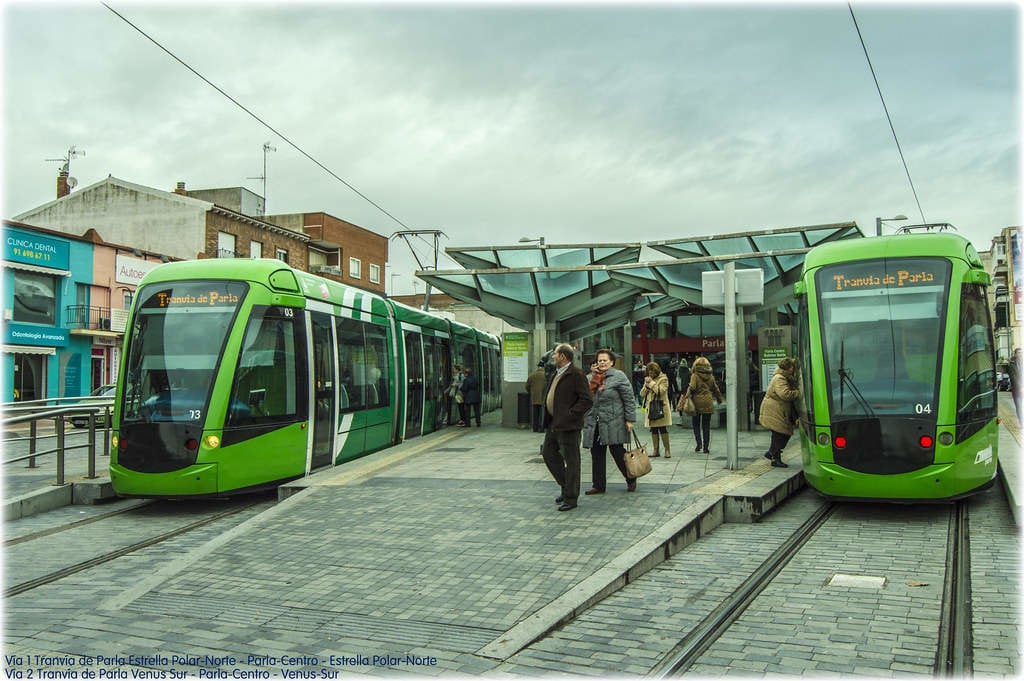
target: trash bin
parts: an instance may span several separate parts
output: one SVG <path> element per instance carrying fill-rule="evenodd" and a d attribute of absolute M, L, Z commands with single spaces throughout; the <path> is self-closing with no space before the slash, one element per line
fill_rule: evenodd
<path fill-rule="evenodd" d="M 517 395 L 517 424 L 529 426 L 531 423 L 531 401 L 529 393 L 525 392 L 519 392 Z"/>
<path fill-rule="evenodd" d="M 759 417 L 761 405 L 765 396 L 765 391 L 752 391 L 753 421 L 756 424 L 760 424 Z"/>

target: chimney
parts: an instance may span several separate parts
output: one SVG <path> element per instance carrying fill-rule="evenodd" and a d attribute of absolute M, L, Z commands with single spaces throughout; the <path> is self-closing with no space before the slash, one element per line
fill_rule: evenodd
<path fill-rule="evenodd" d="M 181 195 L 186 195 L 187 193 L 185 188 L 186 184 L 184 181 L 178 181 L 174 192 Z"/>
<path fill-rule="evenodd" d="M 58 175 L 56 189 L 56 195 L 57 199 L 67 196 L 72 191 L 68 181 L 69 175 L 69 170 L 65 167 Z"/>

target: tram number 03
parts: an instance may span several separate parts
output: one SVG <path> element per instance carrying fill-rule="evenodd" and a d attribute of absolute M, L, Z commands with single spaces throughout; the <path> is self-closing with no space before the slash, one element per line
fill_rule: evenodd
<path fill-rule="evenodd" d="M 931 404 L 927 404 L 917 403 L 915 406 L 915 412 L 918 414 L 932 414 L 932 408 Z"/>

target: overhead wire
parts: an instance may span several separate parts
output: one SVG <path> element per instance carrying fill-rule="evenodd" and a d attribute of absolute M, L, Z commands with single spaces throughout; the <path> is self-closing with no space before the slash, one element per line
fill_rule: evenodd
<path fill-rule="evenodd" d="M 410 229 L 404 222 L 385 209 L 311 155 L 232 96 L 207 78 L 131 21 L 101 0 L 101 4 L 172 58 L 233 103 L 297 151 L 385 215 L 404 227 Z"/>
<path fill-rule="evenodd" d="M 883 95 L 874 69 L 871 61 L 857 20 L 852 8 L 852 4 L 848 2 L 848 7 L 859 39 L 879 96 L 902 163 L 923 223 L 927 224 L 909 169 Z"/>

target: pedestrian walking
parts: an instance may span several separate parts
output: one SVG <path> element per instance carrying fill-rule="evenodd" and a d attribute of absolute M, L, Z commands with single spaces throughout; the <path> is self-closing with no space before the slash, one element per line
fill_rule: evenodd
<path fill-rule="evenodd" d="M 481 428 L 481 394 L 479 380 L 472 372 L 472 368 L 468 366 L 463 369 L 464 376 L 461 383 L 460 392 L 463 400 L 462 404 L 463 414 L 463 423 L 464 427 L 470 427 L 473 419 L 475 416 L 476 426 Z"/>
<path fill-rule="evenodd" d="M 771 460 L 772 467 L 789 467 L 781 459 L 781 454 L 793 433 L 795 418 L 795 401 L 801 396 L 796 377 L 796 361 L 788 356 L 779 360 L 762 402 L 759 417 L 760 424 L 771 431 L 770 446 L 764 456 Z"/>
<path fill-rule="evenodd" d="M 645 409 L 645 426 L 650 428 L 652 438 L 653 452 L 650 456 L 653 458 L 661 456 L 659 449 L 659 438 L 664 448 L 664 458 L 670 458 L 670 447 L 667 427 L 671 425 L 671 408 L 668 398 L 668 378 L 661 370 L 657 362 L 651 361 L 646 366 L 646 375 L 644 379 L 644 386 L 641 390 L 640 399 Z"/>
<path fill-rule="evenodd" d="M 585 416 L 582 434 L 582 446 L 590 450 L 592 462 L 592 487 L 584 493 L 588 495 L 605 493 L 606 484 L 606 450 L 610 450 L 613 460 L 626 481 L 628 493 L 636 490 L 636 479 L 629 476 L 625 466 L 625 445 L 629 443 L 635 420 L 636 404 L 630 380 L 626 374 L 613 366 L 615 355 L 610 349 L 597 350 L 595 367 L 588 377 L 594 404 Z"/>
<path fill-rule="evenodd" d="M 580 489 L 580 444 L 585 415 L 593 403 L 588 381 L 582 371 L 573 365 L 574 350 L 570 344 L 559 344 L 551 356 L 557 369 L 545 396 L 545 435 L 542 453 L 545 464 L 562 491 L 557 500 L 559 511 L 568 511 L 576 508 Z"/>
<path fill-rule="evenodd" d="M 1018 348 L 1013 351 L 1007 368 L 1007 372 L 1009 376 L 1011 395 L 1013 400 L 1015 413 L 1019 423 L 1022 419 L 1022 402 L 1024 402 L 1024 375 L 1021 374 L 1024 369 L 1024 350 Z"/>
<path fill-rule="evenodd" d="M 681 357 L 676 371 L 677 393 L 680 397 L 677 401 L 678 410 L 680 417 L 678 427 L 686 427 L 683 417 L 685 416 L 683 409 L 684 396 L 689 387 L 691 375 L 690 367 L 685 357 Z"/>
<path fill-rule="evenodd" d="M 714 402 L 722 403 L 722 394 L 716 380 L 709 360 L 704 357 L 698 357 L 693 361 L 689 386 L 686 394 L 692 401 L 696 412 L 692 421 L 693 430 L 696 441 L 695 452 L 703 451 L 709 453 L 711 416 L 714 411 Z"/>
<path fill-rule="evenodd" d="M 533 431 L 539 433 L 544 432 L 544 388 L 546 380 L 545 367 L 545 361 L 540 361 L 535 370 L 527 379 L 525 389 L 529 393 L 531 402 L 531 423 Z"/>
<path fill-rule="evenodd" d="M 465 423 L 462 419 L 462 411 L 459 393 L 462 379 L 462 374 L 460 365 L 456 364 L 452 370 L 452 375 L 445 393 L 446 425 L 454 425 L 456 422 L 452 414 L 453 408 L 458 413 L 459 423 Z"/>

